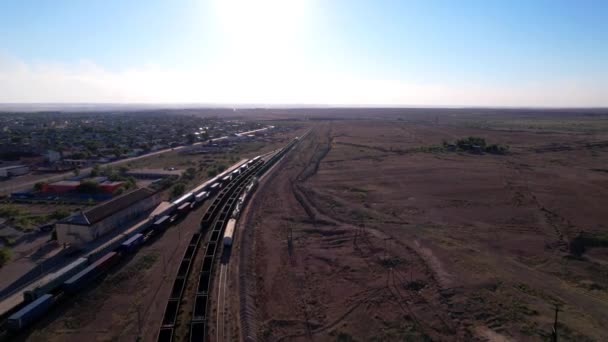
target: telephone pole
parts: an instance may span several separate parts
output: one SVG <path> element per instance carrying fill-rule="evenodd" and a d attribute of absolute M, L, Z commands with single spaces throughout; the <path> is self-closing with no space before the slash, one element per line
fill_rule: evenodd
<path fill-rule="evenodd" d="M 552 340 L 553 342 L 557 342 L 558 340 L 558 331 L 557 333 L 558 325 L 558 319 L 559 305 L 557 304 L 555 304 L 555 316 L 553 329 L 552 334 Z"/>

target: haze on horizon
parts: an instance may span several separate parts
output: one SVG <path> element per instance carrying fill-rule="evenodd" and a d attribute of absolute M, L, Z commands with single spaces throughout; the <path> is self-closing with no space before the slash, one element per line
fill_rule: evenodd
<path fill-rule="evenodd" d="M 4 1 L 0 5 L 0 103 L 134 103 L 295 104 L 364 105 L 605 107 L 608 102 L 608 1 L 448 1 L 284 0 L 78 1 L 23 1 Z"/>

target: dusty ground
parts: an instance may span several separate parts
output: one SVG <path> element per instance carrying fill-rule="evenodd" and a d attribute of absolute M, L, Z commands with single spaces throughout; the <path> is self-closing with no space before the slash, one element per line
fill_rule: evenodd
<path fill-rule="evenodd" d="M 580 258 L 571 256 L 567 244 L 581 232 L 606 232 L 608 193 L 608 137 L 604 117 L 559 115 L 534 117 L 489 116 L 481 123 L 479 116 L 423 118 L 394 115 L 380 120 L 316 120 L 314 133 L 287 158 L 282 168 L 258 192 L 247 227 L 254 230 L 252 262 L 255 271 L 248 275 L 246 294 L 252 296 L 254 304 L 247 306 L 245 329 L 260 340 L 464 340 L 546 340 L 550 337 L 555 303 L 560 306 L 560 339 L 576 341 L 600 341 L 608 339 L 608 251 L 604 248 L 591 248 Z M 431 147 L 471 135 L 485 137 L 489 142 L 510 145 L 508 156 L 435 151 Z"/>

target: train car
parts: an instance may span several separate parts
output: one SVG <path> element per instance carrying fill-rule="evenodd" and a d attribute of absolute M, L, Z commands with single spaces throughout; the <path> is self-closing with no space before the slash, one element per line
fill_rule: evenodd
<path fill-rule="evenodd" d="M 191 192 L 189 192 L 173 202 L 177 207 L 181 206 L 181 204 L 185 202 L 189 202 L 194 198 L 194 194 Z"/>
<path fill-rule="evenodd" d="M 236 223 L 237 221 L 234 219 L 230 219 L 227 224 L 224 234 L 223 240 L 224 246 L 228 247 L 232 246 L 233 241 L 235 237 Z"/>
<path fill-rule="evenodd" d="M 136 251 L 143 242 L 144 235 L 139 233 L 134 235 L 121 244 L 120 249 L 122 252 L 127 253 L 132 253 Z"/>
<path fill-rule="evenodd" d="M 169 215 L 165 215 L 156 220 L 153 224 L 153 228 L 151 229 L 154 231 L 160 231 L 164 229 L 168 226 L 170 220 L 170 216 Z"/>
<path fill-rule="evenodd" d="M 54 297 L 50 294 L 44 294 L 15 313 L 8 318 L 7 323 L 9 329 L 13 331 L 18 331 L 22 329 L 30 324 L 46 313 L 53 305 L 55 301 Z"/>
<path fill-rule="evenodd" d="M 239 168 L 235 169 L 235 170 L 231 172 L 231 174 L 233 177 L 233 178 L 239 175 L 240 175 L 241 171 L 241 170 L 242 169 Z"/>
<path fill-rule="evenodd" d="M 78 259 L 64 267 L 54 272 L 47 275 L 37 282 L 36 286 L 32 289 L 24 292 L 24 300 L 27 302 L 31 302 L 61 286 L 62 283 L 83 269 L 88 265 L 88 258 L 78 258 Z"/>
<path fill-rule="evenodd" d="M 221 184 L 216 182 L 217 183 L 213 183 L 209 188 L 210 195 L 215 193 L 221 188 Z"/>
<path fill-rule="evenodd" d="M 184 214 L 188 212 L 191 208 L 191 203 L 189 202 L 184 202 L 177 208 L 177 212 L 180 214 Z"/>
<path fill-rule="evenodd" d="M 195 196 L 195 203 L 201 203 L 206 199 L 209 197 L 209 193 L 205 191 L 202 192 Z"/>
<path fill-rule="evenodd" d="M 120 254 L 113 252 L 109 252 L 98 260 L 63 283 L 63 288 L 66 293 L 76 293 L 92 281 L 107 271 L 112 266 L 120 260 Z"/>
<path fill-rule="evenodd" d="M 232 176 L 230 175 L 228 175 L 224 177 L 221 180 L 222 184 L 226 185 L 227 184 L 232 180 Z"/>

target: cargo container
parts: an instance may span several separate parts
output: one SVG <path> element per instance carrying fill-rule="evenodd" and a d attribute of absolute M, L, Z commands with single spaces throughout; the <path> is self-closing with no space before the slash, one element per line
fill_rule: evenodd
<path fill-rule="evenodd" d="M 236 224 L 236 220 L 234 219 L 230 219 L 227 224 L 224 235 L 223 240 L 224 246 L 229 247 L 232 245 L 235 235 Z"/>
<path fill-rule="evenodd" d="M 165 228 L 166 228 L 170 221 L 170 217 L 169 215 L 165 215 L 155 221 L 153 225 L 153 230 L 158 231 L 156 230 L 161 230 Z"/>
<path fill-rule="evenodd" d="M 31 302 L 39 297 L 52 291 L 61 286 L 62 283 L 86 267 L 88 263 L 88 258 L 79 258 L 66 266 L 54 272 L 47 275 L 38 281 L 34 288 L 24 292 L 24 300 L 27 302 Z"/>
<path fill-rule="evenodd" d="M 55 301 L 53 296 L 49 294 L 44 294 L 34 301 L 30 303 L 9 317 L 7 323 L 9 329 L 13 331 L 17 331 L 22 329 L 28 325 L 35 321 L 44 314 L 51 308 Z"/>
<path fill-rule="evenodd" d="M 66 281 L 63 285 L 63 289 L 68 293 L 74 293 L 80 290 L 93 280 L 105 272 L 119 260 L 120 255 L 115 252 L 109 252 L 98 260 L 83 270 Z"/>
<path fill-rule="evenodd" d="M 178 206 L 181 206 L 182 203 L 191 201 L 194 197 L 194 194 L 191 192 L 184 195 L 178 199 L 172 203 Z"/>
<path fill-rule="evenodd" d="M 200 203 L 202 202 L 209 197 L 209 193 L 205 191 L 202 192 L 195 196 L 195 201 L 196 203 Z"/>
<path fill-rule="evenodd" d="M 120 248 L 123 252 L 127 253 L 131 253 L 136 251 L 143 242 L 143 239 L 144 235 L 142 234 L 136 234 L 122 243 Z"/>
<path fill-rule="evenodd" d="M 180 205 L 177 210 L 179 214 L 180 213 L 185 213 L 189 211 L 191 207 L 191 203 L 189 202 L 185 202 Z"/>
<path fill-rule="evenodd" d="M 218 183 L 213 183 L 209 188 L 209 192 L 212 193 L 214 193 L 218 191 L 221 187 L 222 186 Z"/>

